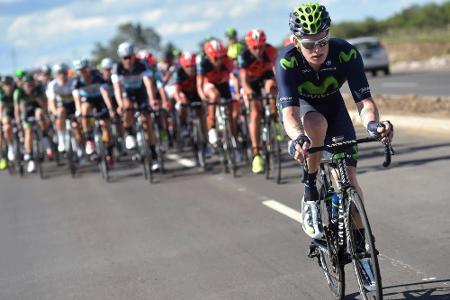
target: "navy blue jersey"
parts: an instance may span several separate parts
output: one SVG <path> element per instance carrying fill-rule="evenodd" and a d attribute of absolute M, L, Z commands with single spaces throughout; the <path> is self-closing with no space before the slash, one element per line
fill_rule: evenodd
<path fill-rule="evenodd" d="M 144 64 L 138 60 L 136 60 L 133 70 L 130 71 L 125 69 L 121 63 L 115 64 L 113 67 L 112 72 L 111 79 L 113 83 L 118 82 L 121 84 L 124 89 L 128 92 L 132 91 L 133 92 L 138 91 L 145 92 L 145 87 L 143 82 L 143 78 L 145 74 L 148 70 Z"/>
<path fill-rule="evenodd" d="M 299 50 L 293 45 L 287 46 L 280 51 L 275 63 L 278 92 L 277 100 L 279 107 L 283 108 L 291 106 L 300 106 L 300 98 L 314 106 L 326 106 L 335 107 L 337 103 L 342 101 L 342 96 L 339 90 L 347 80 L 355 102 L 356 103 L 371 96 L 370 90 L 364 70 L 363 62 L 360 54 L 355 47 L 344 40 L 333 38 L 329 40 L 329 52 L 327 58 L 320 68 L 317 72 L 309 65 Z"/>
<path fill-rule="evenodd" d="M 181 91 L 187 93 L 196 93 L 197 91 L 196 80 L 196 76 L 190 77 L 189 76 L 184 70 L 181 66 L 178 66 L 174 74 L 175 84 L 179 86 L 180 86 Z"/>
<path fill-rule="evenodd" d="M 78 90 L 80 96 L 83 100 L 96 101 L 102 101 L 102 95 L 101 97 L 100 87 L 106 84 L 106 82 L 98 71 L 94 70 L 90 70 L 92 81 L 88 84 L 84 81 L 83 77 L 79 76 L 75 77 L 73 84 L 73 90 Z"/>

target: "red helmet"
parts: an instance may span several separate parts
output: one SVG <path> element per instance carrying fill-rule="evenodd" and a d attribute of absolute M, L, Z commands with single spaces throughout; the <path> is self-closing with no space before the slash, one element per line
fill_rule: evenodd
<path fill-rule="evenodd" d="M 182 67 L 190 67 L 195 66 L 196 62 L 196 56 L 194 53 L 190 52 L 183 52 L 179 59 L 179 62 Z"/>
<path fill-rule="evenodd" d="M 266 43 L 266 36 L 263 30 L 261 29 L 253 29 L 246 34 L 245 41 L 246 43 L 249 48 L 255 48 L 264 46 Z"/>
<path fill-rule="evenodd" d="M 226 55 L 227 50 L 220 41 L 216 40 L 212 40 L 207 42 L 204 44 L 204 50 L 208 58 L 215 59 L 223 57 Z"/>
<path fill-rule="evenodd" d="M 287 46 L 291 44 L 294 44 L 293 40 L 294 36 L 292 35 L 288 35 L 285 39 L 283 43 L 283 46 Z"/>
<path fill-rule="evenodd" d="M 157 58 L 148 51 L 146 50 L 141 50 L 137 53 L 136 57 L 141 60 L 146 61 L 149 66 L 153 66 L 157 64 Z"/>

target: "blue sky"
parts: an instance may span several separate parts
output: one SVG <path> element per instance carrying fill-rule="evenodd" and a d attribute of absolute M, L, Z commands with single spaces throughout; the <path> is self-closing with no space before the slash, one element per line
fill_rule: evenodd
<path fill-rule="evenodd" d="M 140 22 L 144 25 L 153 27 L 163 37 L 163 43 L 171 41 L 183 49 L 196 51 L 199 40 L 208 35 L 222 37 L 226 27 L 232 26 L 238 29 L 240 35 L 253 28 L 264 28 L 270 42 L 277 44 L 288 34 L 288 15 L 291 9 L 303 1 L 293 0 L 183 0 L 73 0 L 69 1 L 55 0 L 0 0 L 0 27 L 4 33 L 0 36 L 0 75 L 10 72 L 16 67 L 28 68 L 40 66 L 45 63 L 69 62 L 82 56 L 89 56 L 95 42 L 105 43 L 114 35 L 117 25 L 129 21 Z M 320 2 L 326 5 L 333 22 L 348 20 L 360 20 L 368 17 L 385 18 L 413 4 L 441 3 L 445 0 L 324 0 Z"/>

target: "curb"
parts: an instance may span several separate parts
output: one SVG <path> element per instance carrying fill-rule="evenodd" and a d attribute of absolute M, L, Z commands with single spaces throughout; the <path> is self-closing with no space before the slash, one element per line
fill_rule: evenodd
<path fill-rule="evenodd" d="M 441 118 L 429 118 L 413 116 L 405 116 L 386 114 L 382 114 L 380 119 L 385 120 L 390 120 L 394 124 L 395 128 L 402 128 L 404 129 L 413 130 L 415 134 L 420 134 L 427 135 L 429 134 L 438 135 L 441 137 L 446 137 L 450 139 L 450 120 Z M 354 124 L 361 124 L 360 118 L 358 112 L 354 110 L 350 110 L 349 113 L 351 119 Z"/>

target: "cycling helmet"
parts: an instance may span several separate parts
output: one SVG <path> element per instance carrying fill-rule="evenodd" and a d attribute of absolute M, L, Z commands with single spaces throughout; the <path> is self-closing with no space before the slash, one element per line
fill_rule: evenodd
<path fill-rule="evenodd" d="M 146 62 L 148 66 L 153 66 L 157 64 L 157 58 L 150 52 L 146 50 L 140 50 L 136 55 L 137 58 Z"/>
<path fill-rule="evenodd" d="M 172 55 L 177 58 L 181 56 L 182 53 L 180 49 L 175 49 L 172 51 Z"/>
<path fill-rule="evenodd" d="M 51 70 L 50 66 L 46 65 L 42 65 L 44 66 L 41 66 L 40 71 L 45 74 L 49 75 L 51 74 Z"/>
<path fill-rule="evenodd" d="M 68 70 L 68 66 L 63 63 L 61 64 L 55 64 L 52 68 L 52 72 L 54 75 L 63 73 L 66 74 L 67 74 Z"/>
<path fill-rule="evenodd" d="M 214 39 L 209 41 L 204 44 L 204 51 L 208 58 L 212 59 L 216 59 L 225 56 L 227 51 L 226 49 L 220 41 Z"/>
<path fill-rule="evenodd" d="M 14 84 L 14 78 L 12 76 L 6 75 L 4 76 L 2 76 L 1 79 L 1 83 L 4 84 Z"/>
<path fill-rule="evenodd" d="M 16 78 L 21 79 L 26 76 L 27 72 L 22 69 L 17 69 L 15 72 L 15 74 Z"/>
<path fill-rule="evenodd" d="M 34 83 L 34 79 L 32 75 L 30 74 L 28 74 L 24 76 L 23 81 L 25 83 Z"/>
<path fill-rule="evenodd" d="M 231 38 L 237 38 L 237 33 L 236 29 L 232 28 L 233 27 L 229 27 L 227 28 L 225 33 L 226 37 Z"/>
<path fill-rule="evenodd" d="M 102 59 L 102 60 L 100 64 L 100 68 L 105 69 L 112 69 L 113 65 L 114 65 L 114 61 L 110 58 L 106 58 Z"/>
<path fill-rule="evenodd" d="M 118 47 L 117 51 L 117 55 L 120 57 L 124 57 L 132 55 L 136 52 L 134 52 L 134 47 L 131 43 L 127 42 L 122 42 Z"/>
<path fill-rule="evenodd" d="M 196 56 L 194 53 L 190 52 L 183 52 L 179 60 L 180 65 L 184 67 L 190 67 L 195 66 L 196 62 Z"/>
<path fill-rule="evenodd" d="M 266 43 L 266 36 L 263 30 L 261 29 L 253 29 L 246 34 L 245 41 L 246 43 L 249 48 L 261 47 L 265 45 Z"/>
<path fill-rule="evenodd" d="M 325 6 L 318 4 L 320 3 L 314 2 L 316 3 L 308 3 L 302 4 L 294 8 L 289 17 L 289 25 L 291 31 L 295 36 L 300 37 L 317 34 L 328 30 L 331 24 L 331 20 Z"/>
<path fill-rule="evenodd" d="M 74 70 L 77 71 L 78 71 L 85 68 L 89 67 L 89 61 L 85 58 L 81 58 L 83 59 L 73 61 Z"/>

